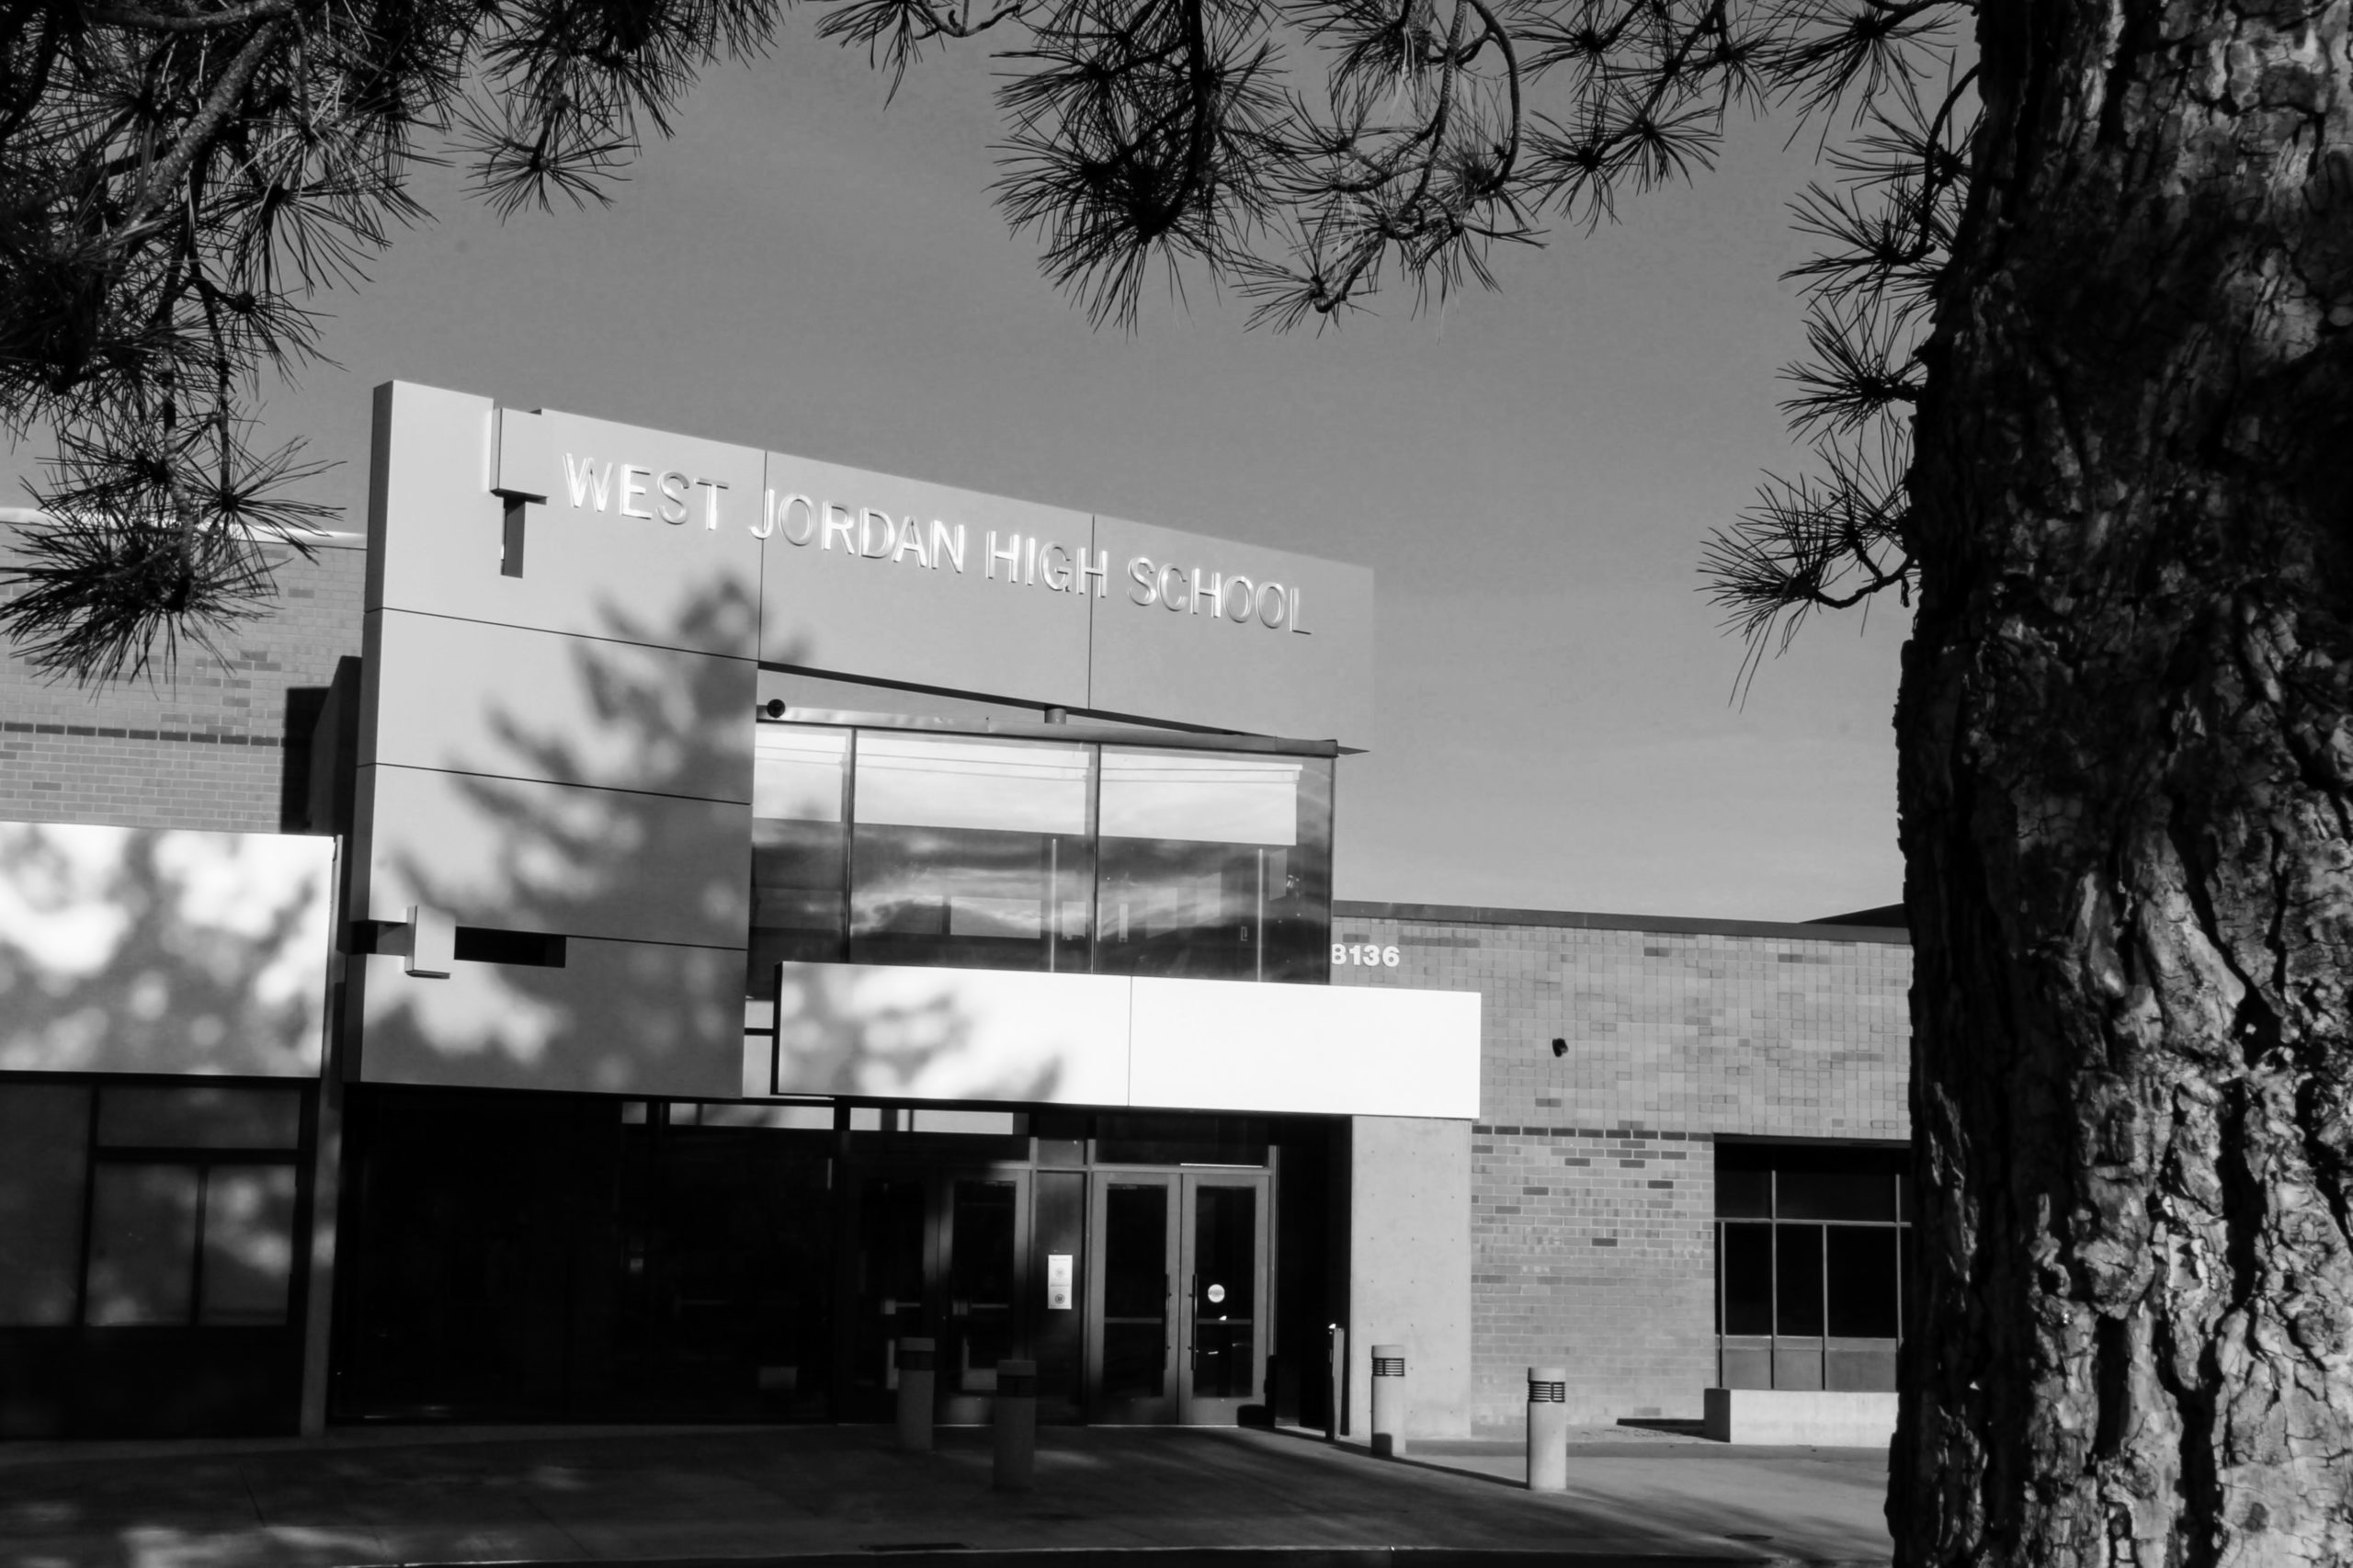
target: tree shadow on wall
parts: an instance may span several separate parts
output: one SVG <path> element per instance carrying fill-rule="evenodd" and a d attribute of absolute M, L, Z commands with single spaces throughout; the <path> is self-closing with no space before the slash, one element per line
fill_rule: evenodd
<path fill-rule="evenodd" d="M 329 937 L 333 845 L 331 840 L 72 824 L 0 824 L 0 1069 L 308 1076 L 318 1070 Z"/>
<path fill-rule="evenodd" d="M 460 960 L 449 979 L 409 979 L 392 960 L 375 960 L 362 1062 L 368 1078 L 733 1099 L 745 1090 L 744 949 L 750 930 L 752 757 L 757 676 L 751 662 L 665 654 L 664 648 L 751 645 L 757 599 L 737 584 L 717 584 L 692 599 L 666 628 L 609 603 L 601 609 L 603 641 L 574 639 L 571 670 L 578 701 L 556 706 L 587 714 L 594 733 L 571 733 L 508 703 L 492 713 L 490 728 L 503 752 L 489 772 L 454 776 L 455 797 L 472 839 L 491 846 L 492 864 L 451 867 L 427 851 L 404 854 L 393 868 L 425 905 L 451 912 L 460 926 L 565 937 L 563 968 Z M 831 1011 L 814 1022 L 844 1054 L 840 1081 L 864 1081 L 860 1062 L 897 1078 L 967 1049 L 971 1029 L 948 996 L 938 995 L 921 1008 L 881 1021 Z M 1051 1078 L 992 1085 L 1006 1096 L 1051 1088 Z M 597 787 L 554 788 L 517 779 L 596 779 Z"/>

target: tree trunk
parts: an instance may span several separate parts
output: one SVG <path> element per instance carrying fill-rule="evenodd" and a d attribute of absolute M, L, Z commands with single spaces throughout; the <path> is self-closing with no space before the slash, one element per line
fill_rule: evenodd
<path fill-rule="evenodd" d="M 1921 594 L 1898 715 L 1903 835 L 1917 971 L 1913 996 L 1920 1256 L 1889 1509 L 1902 1563 L 2286 1563 L 2353 1562 L 2353 67 L 2345 0 L 2302 10 L 2260 0 L 1988 0 L 1980 20 L 1985 118 L 1969 210 L 1941 295 L 1912 480 Z"/>

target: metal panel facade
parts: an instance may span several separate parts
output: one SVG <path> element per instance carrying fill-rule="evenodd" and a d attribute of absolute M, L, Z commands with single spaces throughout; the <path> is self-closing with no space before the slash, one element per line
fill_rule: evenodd
<path fill-rule="evenodd" d="M 1366 569 L 1099 516 L 1096 520 L 1097 548 L 1110 564 L 1109 596 L 1097 606 L 1090 669 L 1090 706 L 1098 712 L 1257 733 L 1333 740 L 1363 750 L 1372 742 L 1373 577 Z"/>
<path fill-rule="evenodd" d="M 482 397 L 396 383 L 377 393 L 352 913 L 440 934 L 465 927 L 571 938 L 568 967 L 534 971 L 448 957 L 446 980 L 389 957 L 356 965 L 348 1005 L 363 1025 L 362 1076 L 690 1095 L 733 1091 L 740 1077 L 742 955 L 748 938 L 753 714 L 760 664 L 1187 726 L 1366 744 L 1370 737 L 1371 577 L 1359 569 L 574 415 L 500 410 Z M 1098 1069 L 1087 1008 L 1063 1036 L 1026 1023 L 1034 975 L 960 982 L 958 1049 L 922 1073 L 854 1093 L 1122 1104 Z M 1166 563 L 1181 563 L 1187 603 L 1178 613 L 1142 601 L 1141 585 Z M 909 978 L 861 979 L 847 971 L 811 982 L 811 994 L 904 989 Z M 608 989 L 617 974 L 642 979 L 664 1020 Z M 1060 1018 L 1085 987 L 1060 975 L 1040 1019 Z M 1133 994 L 1128 981 L 1105 979 L 1103 996 Z"/>
<path fill-rule="evenodd" d="M 764 662 L 870 679 L 972 691 L 1045 706 L 1087 708 L 1087 646 L 1097 578 L 1081 596 L 1078 565 L 1094 532 L 1090 516 L 772 453 L 767 458 L 768 534 L 762 570 L 761 658 Z"/>

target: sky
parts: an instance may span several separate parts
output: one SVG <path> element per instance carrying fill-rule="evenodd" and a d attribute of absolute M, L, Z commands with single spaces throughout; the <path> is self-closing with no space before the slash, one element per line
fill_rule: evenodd
<path fill-rule="evenodd" d="M 415 186 L 436 220 L 400 234 L 362 288 L 319 295 L 327 365 L 270 397 L 267 430 L 344 463 L 321 487 L 362 528 L 369 388 L 395 378 L 749 445 L 1370 565 L 1378 575 L 1376 746 L 1341 764 L 1335 888 L 1340 898 L 1756 919 L 1809 919 L 1898 899 L 1891 720 L 1904 614 L 1893 602 L 1815 621 L 1735 699 L 1742 645 L 1720 632 L 1696 568 L 1708 534 L 1747 503 L 1763 471 L 1796 468 L 1774 371 L 1803 349 L 1801 304 L 1778 274 L 1806 254 L 1784 207 L 1816 171 L 1783 125 L 1737 127 L 1720 165 L 1689 187 L 1621 202 L 1619 224 L 1499 256 L 1500 287 L 1417 315 L 1403 292 L 1322 333 L 1248 331 L 1246 304 L 1191 278 L 1184 301 L 1152 293 L 1134 332 L 1098 328 L 1038 274 L 1034 237 L 1009 233 L 995 206 L 990 62 L 976 51 L 919 64 L 892 102 L 863 55 L 815 41 L 804 9 L 767 61 L 715 68 L 604 207 L 495 219 L 445 169 Z"/>

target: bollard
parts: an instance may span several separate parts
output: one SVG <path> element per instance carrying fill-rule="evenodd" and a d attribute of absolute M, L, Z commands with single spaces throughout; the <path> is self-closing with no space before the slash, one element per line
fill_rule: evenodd
<path fill-rule="evenodd" d="M 1528 1369 L 1526 1427 L 1527 1438 L 1527 1487 L 1531 1491 L 1561 1492 L 1567 1486 L 1566 1442 L 1565 1369 L 1560 1367 L 1532 1367 Z"/>
<path fill-rule="evenodd" d="M 1000 1491 L 1028 1491 L 1032 1484 L 1035 1462 L 1037 1366 L 1032 1359 L 1003 1359 L 998 1362 L 993 1415 L 995 1460 L 994 1483 Z"/>
<path fill-rule="evenodd" d="M 1371 1449 L 1376 1456 L 1403 1456 L 1406 1451 L 1407 1399 L 1404 1346 L 1396 1345 L 1377 1345 L 1371 1347 Z"/>
<path fill-rule="evenodd" d="M 1327 1392 L 1324 1426 L 1324 1435 L 1327 1441 L 1336 1442 L 1343 1429 L 1343 1415 L 1347 1389 L 1348 1362 L 1346 1353 L 1347 1331 L 1337 1324 L 1327 1324 Z"/>
<path fill-rule="evenodd" d="M 935 1342 L 931 1337 L 907 1336 L 898 1340 L 897 1434 L 902 1450 L 917 1452 L 932 1450 L 935 1371 Z"/>

